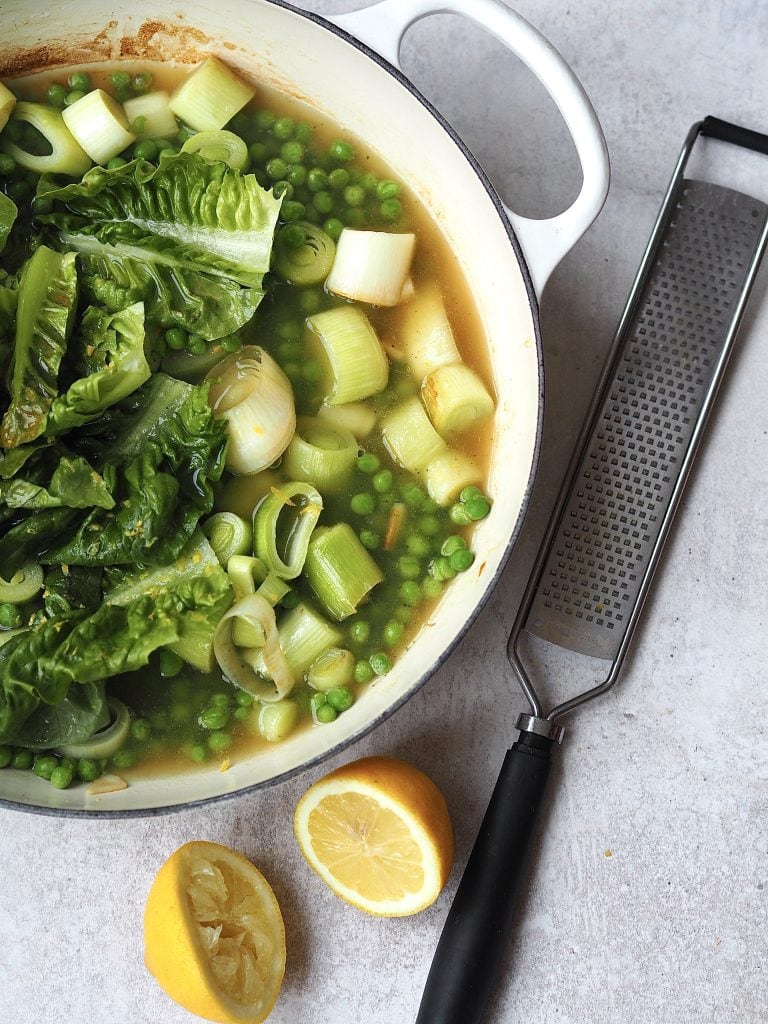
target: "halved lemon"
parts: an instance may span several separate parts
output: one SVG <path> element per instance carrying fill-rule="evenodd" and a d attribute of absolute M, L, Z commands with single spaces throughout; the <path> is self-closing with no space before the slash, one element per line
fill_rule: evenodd
<path fill-rule="evenodd" d="M 368 913 L 383 916 L 404 916 L 413 914 L 433 904 L 445 884 L 453 862 L 453 833 L 445 799 L 432 781 L 414 766 L 389 757 L 369 757 L 338 768 L 313 785 L 298 802 L 294 818 L 294 831 L 300 847 L 309 864 L 339 897 Z"/>
<path fill-rule="evenodd" d="M 145 964 L 169 996 L 189 1011 L 218 1024 L 261 1023 L 272 1010 L 284 977 L 286 954 L 284 924 L 278 903 L 268 882 L 250 861 L 228 848 L 215 843 L 198 841 L 182 845 L 161 867 L 150 890 L 144 913 Z"/>

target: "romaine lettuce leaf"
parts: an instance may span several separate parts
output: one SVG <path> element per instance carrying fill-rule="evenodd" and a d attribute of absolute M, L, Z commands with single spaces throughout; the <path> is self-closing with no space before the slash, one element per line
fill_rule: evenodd
<path fill-rule="evenodd" d="M 26 562 L 39 560 L 41 554 L 71 534 L 82 517 L 82 511 L 63 508 L 42 509 L 13 522 L 15 510 L 7 510 L 10 514 L 11 524 L 0 539 L 0 561 L 1 573 L 5 579 L 11 578 Z M 9 518 L 0 506 L 0 523 L 6 523 Z"/>
<path fill-rule="evenodd" d="M 95 612 L 101 604 L 103 594 L 102 587 L 103 569 L 96 567 L 65 566 L 52 568 L 46 573 L 44 587 L 42 594 L 46 616 L 50 618 L 75 610 L 85 609 Z"/>
<path fill-rule="evenodd" d="M 180 154 L 162 160 L 158 167 L 139 159 L 117 169 L 92 168 L 79 183 L 47 191 L 37 219 L 58 229 L 63 245 L 82 253 L 81 263 L 89 296 L 111 309 L 140 299 L 145 302 L 148 321 L 168 327 L 176 324 L 213 341 L 248 322 L 262 296 L 263 275 L 268 271 L 280 200 L 259 185 L 254 175 L 241 173 L 220 162 L 210 162 L 196 154 Z"/>
<path fill-rule="evenodd" d="M 14 345 L 12 354 L 9 381 L 10 404 L 0 424 L 0 447 L 12 448 L 35 439 L 44 431 L 47 414 L 57 393 L 59 368 L 66 349 L 77 298 L 77 279 L 74 253 L 59 254 L 41 245 L 24 267 L 20 280 Z"/>
<path fill-rule="evenodd" d="M 82 743 L 108 724 L 110 716 L 105 694 L 104 683 L 100 682 L 70 687 L 66 697 L 58 704 L 41 703 L 24 723 L 14 739 L 15 745 L 34 750 L 48 750 L 66 744 Z"/>
<path fill-rule="evenodd" d="M 47 449 L 45 455 L 56 459 L 56 464 L 48 482 L 37 482 L 33 479 L 14 477 L 9 480 L 0 480 L 0 501 L 10 508 L 32 510 L 65 507 L 76 509 L 85 509 L 95 507 L 106 509 L 114 508 L 115 502 L 103 477 L 94 470 L 84 458 L 59 454 L 57 459 L 54 449 Z"/>
<path fill-rule="evenodd" d="M 83 315 L 77 337 L 78 351 L 75 356 L 79 370 L 83 375 L 72 383 L 65 393 L 54 400 L 47 417 L 45 434 L 51 436 L 79 427 L 97 418 L 109 407 L 119 402 L 145 383 L 152 374 L 144 353 L 144 308 L 142 303 L 135 304 L 111 314 L 105 314 L 97 308 L 89 307 Z"/>
<path fill-rule="evenodd" d="M 4 193 L 0 193 L 0 252 L 3 249 L 8 238 L 18 215 L 18 210 L 14 202 L 8 197 Z"/>

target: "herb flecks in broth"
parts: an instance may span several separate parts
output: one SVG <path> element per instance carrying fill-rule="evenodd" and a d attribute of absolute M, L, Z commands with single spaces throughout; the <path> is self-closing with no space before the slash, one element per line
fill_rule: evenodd
<path fill-rule="evenodd" d="M 0 767 L 30 769 L 56 787 L 92 782 L 103 773 L 228 764 L 260 744 L 281 742 L 301 727 L 326 729 L 390 669 L 450 580 L 474 565 L 467 529 L 491 511 L 483 487 L 489 422 L 495 409 L 473 344 L 478 322 L 453 259 L 418 203 L 371 153 L 287 98 L 257 89 L 213 57 L 187 76 L 165 67 L 74 68 L 69 75 L 22 80 L 0 91 L 0 417 Z"/>

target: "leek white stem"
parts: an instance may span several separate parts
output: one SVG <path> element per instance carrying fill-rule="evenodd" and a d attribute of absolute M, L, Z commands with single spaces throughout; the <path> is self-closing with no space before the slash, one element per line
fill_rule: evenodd
<path fill-rule="evenodd" d="M 318 528 L 314 533 L 310 542 L 305 564 L 304 575 L 324 609 L 334 618 L 340 621 L 352 615 L 366 598 L 371 590 L 383 580 L 383 576 L 376 563 L 361 543 L 349 524 L 338 522 L 335 526 Z"/>
<path fill-rule="evenodd" d="M 343 489 L 352 474 L 357 457 L 358 445 L 355 436 L 348 430 L 325 423 L 321 419 L 303 418 L 298 420 L 296 432 L 284 455 L 283 470 L 290 478 L 313 484 L 322 494 L 333 493 Z"/>
<path fill-rule="evenodd" d="M 139 117 L 143 119 L 143 127 L 141 132 L 136 132 L 139 136 L 153 139 L 170 138 L 178 134 L 178 124 L 169 104 L 169 96 L 167 92 L 159 90 L 126 100 L 123 107 L 127 119 L 130 125 L 134 125 Z"/>
<path fill-rule="evenodd" d="M 237 601 L 221 619 L 214 635 L 214 650 L 219 666 L 226 677 L 264 703 L 272 703 L 285 697 L 294 686 L 294 678 L 279 639 L 273 607 L 261 596 L 254 594 Z M 232 628 L 234 620 L 242 620 L 262 629 L 265 639 L 263 647 L 257 651 L 240 650 L 236 648 L 232 634 Z"/>
<path fill-rule="evenodd" d="M 174 92 L 170 100 L 171 111 L 183 122 L 198 131 L 212 131 L 222 129 L 227 122 L 253 98 L 256 89 L 215 57 L 207 57 Z"/>
<path fill-rule="evenodd" d="M 19 166 L 39 174 L 49 173 L 80 177 L 91 167 L 91 159 L 74 138 L 66 124 L 60 111 L 47 105 L 28 102 L 17 102 L 12 113 L 13 119 L 29 123 L 43 135 L 51 147 L 51 153 L 46 155 L 31 154 L 4 136 L 0 140 L 0 149 L 12 156 Z"/>
<path fill-rule="evenodd" d="M 414 379 L 420 382 L 440 366 L 461 362 L 461 358 L 438 286 L 433 282 L 422 288 L 403 308 L 398 335 L 398 345 L 411 370 Z"/>
<path fill-rule="evenodd" d="M 430 496 L 441 506 L 447 506 L 456 499 L 463 488 L 473 484 L 477 485 L 483 481 L 483 474 L 479 467 L 467 456 L 461 452 L 446 448 L 426 465 L 421 475 Z"/>
<path fill-rule="evenodd" d="M 15 96 L 4 84 L 0 82 L 0 131 L 3 130 L 10 116 L 17 101 Z"/>
<path fill-rule="evenodd" d="M 401 234 L 377 231 L 362 231 L 345 228 L 339 237 L 333 267 L 326 281 L 326 286 L 329 291 L 351 299 L 379 306 L 396 306 L 400 301 L 409 272 L 415 246 L 415 235 L 408 233 Z"/>
<path fill-rule="evenodd" d="M 310 330 L 310 341 L 315 337 L 322 349 L 329 372 L 326 382 L 326 404 L 333 406 L 343 405 L 377 394 L 386 387 L 389 375 L 389 366 L 375 330 L 361 310 L 353 306 L 344 306 L 320 313 L 308 318 L 307 323 Z"/>
<path fill-rule="evenodd" d="M 414 396 L 398 404 L 384 416 L 381 425 L 382 437 L 386 447 L 396 462 L 403 468 L 412 472 L 420 473 L 424 467 L 446 449 L 445 443 L 433 427 L 418 397 Z"/>
<path fill-rule="evenodd" d="M 63 111 L 62 116 L 70 132 L 80 146 L 94 162 L 103 165 L 116 156 L 135 141 L 136 135 L 130 131 L 125 113 L 121 105 L 112 97 L 101 89 L 96 89 L 81 98 Z"/>
<path fill-rule="evenodd" d="M 347 649 L 334 647 L 327 651 L 311 664 L 307 672 L 307 682 L 309 686 L 318 691 L 326 692 L 336 687 L 349 685 L 353 679 L 355 663 L 354 655 Z"/>
<path fill-rule="evenodd" d="M 285 654 L 293 676 L 293 680 L 297 683 L 303 680 L 306 672 L 316 659 L 331 647 L 337 646 L 341 638 L 340 632 L 329 623 L 310 606 L 303 603 L 282 616 L 278 631 L 280 645 Z M 257 654 L 252 661 L 255 670 L 262 673 L 268 672 L 264 659 Z"/>
<path fill-rule="evenodd" d="M 359 441 L 368 437 L 376 425 L 376 412 L 367 404 L 363 402 L 354 402 L 336 406 L 322 405 L 317 414 L 319 418 L 332 425 L 351 432 Z"/>
<path fill-rule="evenodd" d="M 282 700 L 275 703 L 262 706 L 259 712 L 257 723 L 259 732 L 263 738 L 269 742 L 278 742 L 286 738 L 293 729 L 297 721 L 299 709 L 297 704 L 291 700 Z"/>
<path fill-rule="evenodd" d="M 293 435 L 296 422 L 293 394 L 290 383 L 275 361 L 262 349 L 256 346 L 246 346 L 216 365 L 206 379 L 211 381 L 209 401 L 215 417 L 228 420 L 229 442 L 226 465 L 233 473 L 254 474 L 268 467 L 283 454 Z"/>
<path fill-rule="evenodd" d="M 474 370 L 462 363 L 456 363 L 439 367 L 427 375 L 422 384 L 422 399 L 431 420 L 436 429 L 443 437 L 450 438 L 482 425 L 494 414 L 495 402 Z"/>

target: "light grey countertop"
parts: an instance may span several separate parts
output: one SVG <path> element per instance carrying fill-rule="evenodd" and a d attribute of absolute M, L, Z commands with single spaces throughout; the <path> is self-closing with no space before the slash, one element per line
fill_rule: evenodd
<path fill-rule="evenodd" d="M 522 705 L 504 658 L 505 641 L 549 508 L 685 133 L 707 112 L 768 132 L 768 4 L 752 1 L 519 0 L 518 9 L 549 37 L 578 73 L 604 126 L 614 170 L 610 196 L 596 224 L 555 272 L 541 303 L 548 400 L 541 466 L 526 527 L 496 593 L 453 657 L 405 707 L 337 760 L 270 790 L 220 805 L 149 819 L 97 822 L 0 812 L 0 1020 L 5 1024 L 181 1024 L 194 1019 L 164 996 L 142 965 L 143 898 L 162 860 L 186 840 L 202 838 L 228 843 L 253 859 L 273 883 L 287 920 L 289 961 L 284 989 L 270 1021 L 281 1024 L 405 1024 L 413 1020 L 438 935 Z M 768 306 L 762 269 L 741 339 L 623 677 L 615 691 L 569 721 L 528 879 L 528 892 L 487 1024 L 763 1024 L 768 1018 L 768 745 L 766 734 L 768 473 Z M 292 807 L 308 785 L 335 764 L 370 753 L 389 753 L 413 761 L 432 776 L 447 796 L 457 835 L 457 861 L 445 892 L 430 910 L 410 919 L 376 920 L 344 905 L 309 872 L 291 836 Z M 456 126 L 511 206 L 541 216 L 568 205 L 579 182 L 573 147 L 544 92 L 497 43 L 454 15 L 439 15 L 417 25 L 404 41 L 404 70 Z M 768 200 L 767 163 L 740 159 L 741 187 Z M 355 3 L 317 1 L 301 5 L 322 14 L 353 10 Z"/>

